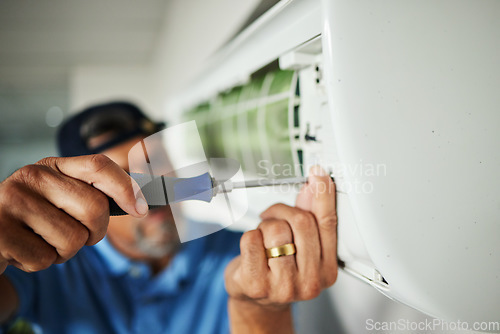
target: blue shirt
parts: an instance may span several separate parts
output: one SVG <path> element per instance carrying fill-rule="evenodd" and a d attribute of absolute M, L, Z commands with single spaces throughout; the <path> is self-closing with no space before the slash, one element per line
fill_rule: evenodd
<path fill-rule="evenodd" d="M 185 243 L 166 269 L 153 277 L 147 264 L 132 261 L 120 253 L 105 239 L 95 246 L 82 248 L 77 255 L 66 263 L 54 265 L 43 271 L 28 274 L 10 265 L 4 273 L 13 284 L 19 296 L 20 304 L 18 315 L 38 325 L 44 333 L 145 333 L 149 334 L 160 333 L 229 333 L 229 324 L 227 310 L 227 295 L 224 285 L 224 269 L 232 258 L 239 254 L 239 241 L 241 233 L 222 230 L 207 236 Z"/>

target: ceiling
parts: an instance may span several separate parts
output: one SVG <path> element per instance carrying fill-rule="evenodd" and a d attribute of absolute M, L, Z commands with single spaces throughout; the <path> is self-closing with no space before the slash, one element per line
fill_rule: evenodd
<path fill-rule="evenodd" d="M 68 106 L 68 82 L 70 73 L 73 67 L 86 64 L 99 65 L 108 65 L 144 64 L 150 61 L 162 26 L 167 0 L 88 0 L 82 1 L 70 0 L 47 0 L 43 1 L 19 0 L 1 0 L 0 6 L 0 144 L 19 142 L 52 136 L 55 129 L 48 126 L 46 120 L 47 111 L 51 108 L 58 107 L 66 113 Z"/>

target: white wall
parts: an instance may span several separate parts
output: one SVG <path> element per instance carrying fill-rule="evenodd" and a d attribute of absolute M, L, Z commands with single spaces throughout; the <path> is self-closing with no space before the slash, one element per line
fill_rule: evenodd
<path fill-rule="evenodd" d="M 237 31 L 259 2 L 259 0 L 173 0 L 168 2 L 162 26 L 156 46 L 151 53 L 151 62 L 144 64 L 136 64 L 117 66 L 103 66 L 96 64 L 90 64 L 78 67 L 73 70 L 69 79 L 70 87 L 70 109 L 74 112 L 92 104 L 113 99 L 127 99 L 136 102 L 154 117 L 169 117 L 165 113 L 165 106 L 169 96 L 172 96 L 191 81 L 203 66 L 204 62 L 226 42 Z"/>
<path fill-rule="evenodd" d="M 28 164 L 32 164 L 48 156 L 55 156 L 57 155 L 56 151 L 55 140 L 51 138 L 43 140 L 39 140 L 31 142 L 9 143 L 0 145 L 0 181 L 2 181 L 9 176 L 16 170 L 21 167 Z"/>
<path fill-rule="evenodd" d="M 260 1 L 256 0 L 171 0 L 167 6 L 164 25 L 161 33 L 157 51 L 153 59 L 152 65 L 154 69 L 157 93 L 166 101 L 171 96 L 190 83 L 203 67 L 205 61 L 227 42 L 238 30 Z"/>
<path fill-rule="evenodd" d="M 147 112 L 153 115 L 160 116 L 160 111 L 159 104 L 153 93 L 153 83 L 151 79 L 151 65 L 112 66 L 114 67 L 106 66 L 90 65 L 78 67 L 72 71 L 70 83 L 70 108 L 71 112 L 75 112 L 92 104 L 113 100 L 126 100 L 135 102 L 139 105 Z"/>

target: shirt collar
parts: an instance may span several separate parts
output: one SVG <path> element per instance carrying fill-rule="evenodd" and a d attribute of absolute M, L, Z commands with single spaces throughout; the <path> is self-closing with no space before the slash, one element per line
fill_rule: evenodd
<path fill-rule="evenodd" d="M 182 247 L 174 257 L 166 268 L 156 276 L 153 283 L 149 287 L 149 293 L 152 295 L 156 295 L 164 293 L 169 294 L 174 294 L 179 292 L 182 287 L 197 277 L 199 269 L 203 259 L 206 255 L 206 238 L 200 238 L 182 244 Z"/>
<path fill-rule="evenodd" d="M 202 237 L 197 239 L 182 243 L 180 248 L 166 268 L 156 276 L 158 280 L 165 281 L 169 281 L 169 285 L 176 285 L 174 281 L 180 283 L 194 277 L 194 273 L 206 252 L 206 238 Z M 103 260 L 107 269 L 112 276 L 119 276 L 130 273 L 132 268 L 141 268 L 149 273 L 149 268 L 144 262 L 132 260 L 120 252 L 111 244 L 109 240 L 105 237 L 99 243 L 94 246 L 97 251 Z M 192 221 L 189 225 L 193 225 Z"/>
<path fill-rule="evenodd" d="M 130 269 L 134 262 L 113 247 L 106 236 L 97 244 L 94 247 L 98 252 L 101 256 L 103 260 L 108 271 L 113 275 L 118 276 L 127 273 Z"/>

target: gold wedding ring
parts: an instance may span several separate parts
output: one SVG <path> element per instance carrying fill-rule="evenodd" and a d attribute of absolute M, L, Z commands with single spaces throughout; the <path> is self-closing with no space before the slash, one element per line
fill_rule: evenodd
<path fill-rule="evenodd" d="M 296 253 L 295 245 L 293 243 L 289 243 L 276 247 L 274 247 L 266 249 L 266 252 L 267 258 L 275 258 L 283 256 L 292 255 Z"/>

